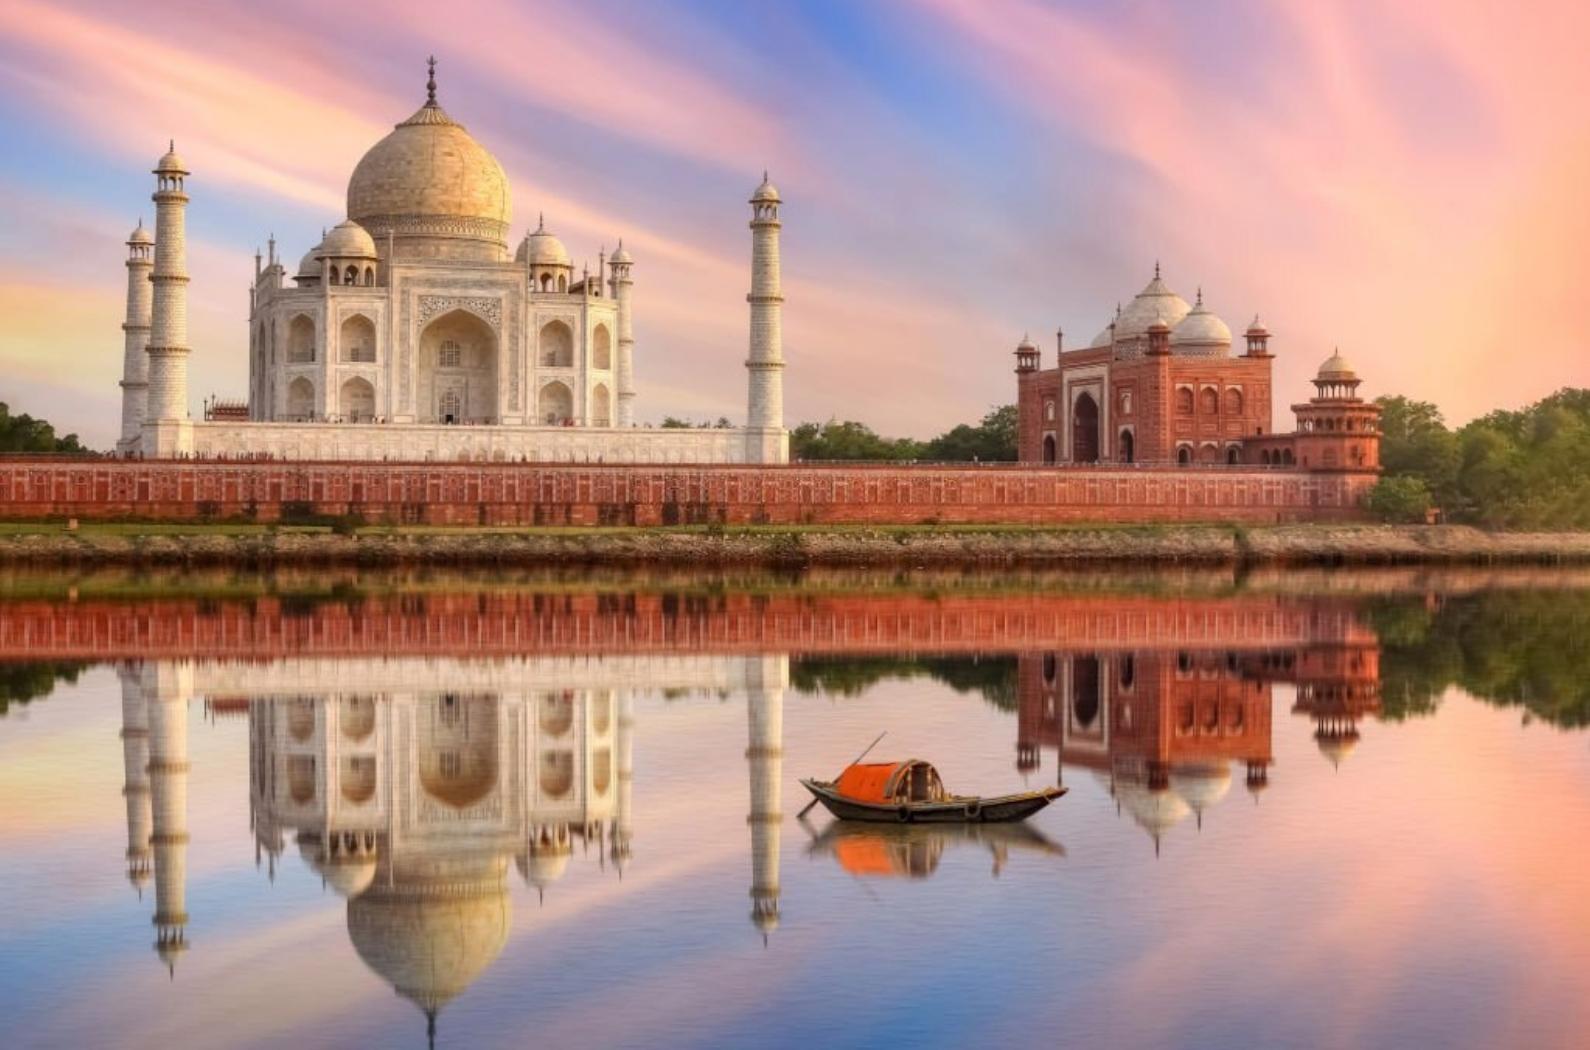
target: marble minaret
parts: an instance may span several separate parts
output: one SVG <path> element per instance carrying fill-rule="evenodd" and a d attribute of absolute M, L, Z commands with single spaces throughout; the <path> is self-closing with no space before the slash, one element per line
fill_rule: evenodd
<path fill-rule="evenodd" d="M 788 676 L 787 655 L 755 657 L 748 664 L 747 689 L 749 745 L 746 754 L 748 760 L 752 867 L 751 896 L 753 904 L 750 918 L 765 939 L 779 925 L 781 833 L 782 703 Z"/>
<path fill-rule="evenodd" d="M 126 856 L 128 881 L 141 893 L 150 876 L 152 820 L 149 777 L 149 735 L 143 677 L 139 663 L 127 663 L 119 666 L 117 671 L 122 693 L 122 728 L 120 732 L 124 756 L 124 781 L 123 794 L 126 805 L 127 842 Z"/>
<path fill-rule="evenodd" d="M 151 327 L 146 351 L 148 358 L 148 399 L 142 451 L 149 456 L 167 457 L 192 451 L 192 426 L 188 416 L 187 274 L 185 232 L 185 208 L 189 198 L 185 192 L 186 169 L 172 146 L 156 165 L 157 189 L 152 198 L 156 205 L 156 220 Z"/>
<path fill-rule="evenodd" d="M 634 720 L 632 691 L 624 690 L 618 694 L 618 709 L 616 735 L 617 796 L 610 843 L 611 857 L 621 875 L 625 861 L 631 857 L 632 823 L 633 756 Z"/>
<path fill-rule="evenodd" d="M 177 956 L 188 949 L 185 930 L 188 919 L 185 902 L 186 858 L 189 839 L 187 828 L 187 787 L 189 768 L 187 741 L 187 703 L 192 691 L 192 665 L 173 661 L 147 662 L 143 676 L 149 732 L 149 779 L 151 802 L 156 908 L 153 920 L 157 933 L 155 951 L 173 973 Z"/>
<path fill-rule="evenodd" d="M 126 242 L 129 252 L 126 264 L 128 275 L 125 319 L 122 326 L 124 333 L 124 352 L 120 438 L 115 446 L 119 453 L 137 450 L 148 402 L 147 361 L 146 348 L 150 338 L 152 291 L 150 272 L 153 266 L 154 239 L 140 221 Z"/>
<path fill-rule="evenodd" d="M 635 396 L 633 356 L 632 300 L 631 257 L 621 241 L 609 262 L 611 267 L 610 292 L 617 308 L 616 322 L 617 326 L 617 413 L 615 425 L 621 427 L 633 427 L 633 404 Z"/>
<path fill-rule="evenodd" d="M 782 302 L 780 260 L 780 196 L 765 174 L 749 202 L 752 207 L 752 286 L 747 298 L 750 305 L 749 355 L 746 364 L 748 375 L 747 459 L 753 462 L 787 462 L 788 439 L 783 420 L 783 361 L 781 322 Z"/>

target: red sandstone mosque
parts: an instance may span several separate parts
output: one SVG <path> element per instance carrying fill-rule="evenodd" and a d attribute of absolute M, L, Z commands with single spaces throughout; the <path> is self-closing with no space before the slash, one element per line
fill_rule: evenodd
<path fill-rule="evenodd" d="M 1057 333 L 1057 366 L 1042 370 L 1038 348 L 1025 337 L 1017 348 L 1019 460 L 1030 463 L 1063 464 L 1240 465 L 1369 474 L 1378 470 L 1378 407 L 1358 396 L 1359 376 L 1338 352 L 1319 367 L 1314 398 L 1292 406 L 1298 424 L 1294 433 L 1273 433 L 1271 335 L 1256 315 L 1244 334 L 1245 352 L 1233 355 L 1231 328 L 1204 304 L 1201 289 L 1192 305 L 1167 286 L 1156 263 L 1154 277 L 1085 348 L 1067 350 Z"/>

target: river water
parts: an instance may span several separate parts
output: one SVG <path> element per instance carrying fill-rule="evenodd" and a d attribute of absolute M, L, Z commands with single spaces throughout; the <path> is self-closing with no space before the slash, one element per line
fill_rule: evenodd
<path fill-rule="evenodd" d="M 861 1047 L 1583 1046 L 1590 1027 L 1590 644 L 1590 580 L 1559 572 L 1447 573 L 1408 571 L 1352 574 L 654 576 L 410 575 L 6 576 L 0 593 L 0 1009 L 7 1046 L 280 1046 Z M 808 803 L 800 777 L 831 777 L 882 731 L 871 759 L 931 760 L 954 792 L 988 794 L 1061 784 L 1067 795 L 1022 826 L 975 829 L 842 825 Z"/>

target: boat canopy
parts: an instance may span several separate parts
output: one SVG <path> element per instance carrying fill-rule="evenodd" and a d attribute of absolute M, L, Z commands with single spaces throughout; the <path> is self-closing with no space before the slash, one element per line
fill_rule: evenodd
<path fill-rule="evenodd" d="M 945 796 L 942 782 L 935 768 L 928 762 L 916 759 L 851 765 L 840 776 L 834 787 L 840 795 L 861 802 L 884 805 L 911 802 L 941 801 Z"/>

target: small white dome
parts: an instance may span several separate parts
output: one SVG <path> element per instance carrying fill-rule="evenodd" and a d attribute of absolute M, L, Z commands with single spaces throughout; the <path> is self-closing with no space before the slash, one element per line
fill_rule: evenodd
<path fill-rule="evenodd" d="M 616 264 L 631 264 L 633 261 L 629 252 L 625 249 L 621 240 L 620 240 L 616 249 L 609 261 Z"/>
<path fill-rule="evenodd" d="M 561 241 L 553 234 L 546 230 L 543 218 L 534 232 L 528 234 L 521 244 L 515 256 L 517 262 L 530 265 L 572 267 L 570 256 Z"/>
<path fill-rule="evenodd" d="M 750 203 L 777 203 L 781 201 L 778 189 L 771 182 L 766 171 L 764 171 L 764 178 L 754 192 Z"/>
<path fill-rule="evenodd" d="M 317 254 L 324 257 L 373 259 L 377 257 L 376 248 L 373 238 L 363 227 L 351 220 L 346 220 L 333 228 L 317 248 Z"/>
<path fill-rule="evenodd" d="M 1229 348 L 1232 338 L 1230 329 L 1224 321 L 1204 306 L 1200 292 L 1193 308 L 1172 329 L 1170 340 L 1171 346 L 1200 349 L 1207 351 Z"/>
<path fill-rule="evenodd" d="M 302 257 L 296 276 L 300 278 L 319 278 L 322 274 L 322 266 L 319 260 L 322 255 L 321 245 L 317 244 Z"/>
<path fill-rule="evenodd" d="M 184 163 L 179 155 L 175 151 L 173 140 L 167 153 L 161 157 L 154 172 L 158 174 L 189 174 Z"/>
<path fill-rule="evenodd" d="M 1339 382 L 1353 380 L 1358 378 L 1350 362 L 1341 355 L 1338 349 L 1331 356 L 1322 363 L 1317 374 L 1317 379 Z"/>
<path fill-rule="evenodd" d="M 133 245 L 149 245 L 154 243 L 153 235 L 144 227 L 140 219 L 135 229 L 129 235 L 126 243 L 130 246 Z"/>
<path fill-rule="evenodd" d="M 1160 320 L 1173 329 L 1191 310 L 1191 306 L 1164 283 L 1156 267 L 1155 276 L 1134 299 L 1121 310 L 1116 320 L 1115 339 L 1119 341 L 1143 336 L 1152 324 Z"/>
<path fill-rule="evenodd" d="M 1030 338 L 1030 334 L 1025 333 L 1017 346 L 1017 350 L 1034 350 L 1036 348 Z"/>

